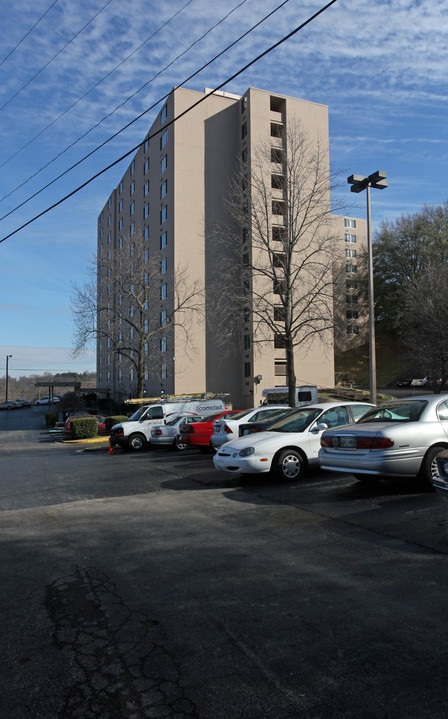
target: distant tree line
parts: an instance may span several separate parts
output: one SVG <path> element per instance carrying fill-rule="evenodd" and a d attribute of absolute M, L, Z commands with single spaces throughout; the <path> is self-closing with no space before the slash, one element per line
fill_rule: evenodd
<path fill-rule="evenodd" d="M 420 211 L 413 214 L 403 215 L 393 221 L 382 221 L 373 246 L 373 252 L 376 320 L 397 340 L 397 348 L 401 346 L 407 366 L 417 369 L 424 375 L 429 375 L 436 379 L 448 377 L 448 199 L 441 205 L 424 205 Z"/>
<path fill-rule="evenodd" d="M 54 394 L 62 394 L 73 390 L 73 386 L 68 380 L 80 381 L 83 387 L 92 387 L 96 386 L 96 373 L 87 371 L 83 373 L 66 372 L 53 374 L 48 372 L 15 378 L 9 374 L 8 385 L 8 399 L 14 399 L 25 398 L 34 401 L 40 397 L 44 397 L 48 395 L 48 390 L 44 387 L 39 388 L 34 386 L 36 382 L 41 382 L 62 381 L 67 377 L 67 387 L 57 387 Z M 6 388 L 6 378 L 4 374 L 0 379 L 0 401 L 4 401 Z"/>

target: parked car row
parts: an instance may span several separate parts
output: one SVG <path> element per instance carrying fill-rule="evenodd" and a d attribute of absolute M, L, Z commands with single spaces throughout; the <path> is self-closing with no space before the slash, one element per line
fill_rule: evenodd
<path fill-rule="evenodd" d="M 20 399 L 16 400 L 7 400 L 0 404 L 0 409 L 4 410 L 8 410 L 24 408 L 32 406 L 32 402 L 27 399 Z"/>

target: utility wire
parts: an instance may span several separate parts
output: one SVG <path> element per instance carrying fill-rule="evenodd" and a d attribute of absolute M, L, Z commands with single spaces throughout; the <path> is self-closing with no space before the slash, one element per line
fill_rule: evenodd
<path fill-rule="evenodd" d="M 239 70 L 170 121 L 169 121 L 151 135 L 120 157 L 98 172 L 65 196 L 14 230 L 4 237 L 0 239 L 0 244 L 8 239 L 76 194 L 87 186 L 96 179 L 124 160 L 130 155 L 134 153 L 143 145 L 146 140 L 150 140 L 156 137 L 160 132 L 173 124 L 226 85 L 231 82 L 253 65 L 299 32 L 339 0 L 331 0 L 329 2 L 293 30 L 250 61 Z"/>
<path fill-rule="evenodd" d="M 0 217 L 0 221 L 5 219 L 33 199 L 87 159 L 100 149 L 141 118 L 169 96 L 169 92 L 162 97 L 158 99 L 149 107 L 90 152 L 53 179 L 7 213 Z M 284 0 L 281 4 L 228 46 L 184 80 L 178 87 L 183 86 L 203 70 L 244 38 L 291 0 Z M 139 92 L 162 73 L 182 55 L 186 53 L 192 46 L 196 44 L 212 30 L 224 20 L 246 0 L 242 0 L 228 15 L 223 18 L 193 43 L 167 66 L 161 70 L 150 80 L 141 87 L 134 95 Z M 68 149 L 78 142 L 81 138 L 78 139 L 57 156 L 58 157 L 65 153 Z M 90 128 L 82 137 L 86 136 L 93 128 Z M 55 158 L 44 167 L 49 165 Z M 0 199 L 4 200 L 7 196 Z M 126 100 L 121 105 L 125 104 Z"/>
<path fill-rule="evenodd" d="M 21 44 L 31 33 L 43 19 L 58 1 L 59 0 L 54 0 L 50 6 L 47 9 L 34 24 L 26 34 L 22 38 L 12 49 L 0 62 L 0 68 L 6 61 L 15 51 Z"/>
<path fill-rule="evenodd" d="M 65 43 L 65 45 L 36 72 L 9 100 L 0 107 L 0 112 L 10 104 L 23 90 L 47 68 L 66 48 L 69 45 L 86 29 L 93 21 L 113 0 L 107 0 L 107 1 L 100 10 L 96 12 L 93 16 L 71 39 Z"/>
<path fill-rule="evenodd" d="M 197 44 L 224 21 L 248 0 L 242 0 L 238 4 L 216 23 L 179 54 L 167 65 L 158 72 L 138 89 L 117 106 L 109 113 L 75 140 L 19 185 L 4 196 L 0 198 L 0 202 L 6 199 L 36 176 L 88 135 L 95 129 L 99 127 L 105 120 L 109 118 L 119 109 L 167 70 L 179 59 L 189 52 L 191 48 Z M 89 153 L 87 156 L 58 176 L 51 182 L 32 195 L 26 200 L 14 208 L 6 214 L 0 217 L 0 222 L 43 191 L 93 153 Z M 131 122 L 100 145 L 93 152 L 102 147 L 117 136 L 122 131 L 130 126 Z M 164 96 L 144 112 L 148 112 L 160 102 L 168 96 Z M 186 80 L 180 86 L 184 84 L 206 67 L 205 65 Z M 281 6 L 290 1 L 284 0 Z M 257 27 L 257 23 L 251 30 Z M 141 115 L 135 119 L 140 119 Z"/>
<path fill-rule="evenodd" d="M 188 0 L 184 5 L 121 61 L 102 78 L 91 87 L 74 102 L 20 148 L 0 164 L 0 169 L 4 166 L 18 155 L 44 133 L 95 89 L 136 53 L 184 10 L 194 0 Z M 40 173 L 44 169 L 66 151 L 66 150 L 56 156 L 32 175 L 0 199 L 0 202 L 6 199 Z"/>

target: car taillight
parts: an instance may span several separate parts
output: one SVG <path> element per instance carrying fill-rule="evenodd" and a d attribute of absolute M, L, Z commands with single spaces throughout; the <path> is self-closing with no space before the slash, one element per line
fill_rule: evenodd
<path fill-rule="evenodd" d="M 330 437 L 321 436 L 320 443 L 322 447 L 328 447 L 332 448 L 333 446 L 333 437 L 330 436 Z"/>
<path fill-rule="evenodd" d="M 226 433 L 233 433 L 232 431 L 226 423 L 224 427 Z"/>
<path fill-rule="evenodd" d="M 392 447 L 394 444 L 393 440 L 385 437 L 378 436 L 376 437 L 357 437 L 357 449 L 365 449 L 369 450 L 378 449 L 382 449 Z"/>
<path fill-rule="evenodd" d="M 154 437 L 155 436 L 161 436 L 162 434 L 162 430 L 160 429 L 158 429 L 153 432 Z"/>

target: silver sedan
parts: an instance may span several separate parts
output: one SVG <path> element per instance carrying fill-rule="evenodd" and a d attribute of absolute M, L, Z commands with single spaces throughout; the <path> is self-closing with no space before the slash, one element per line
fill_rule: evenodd
<path fill-rule="evenodd" d="M 325 431 L 321 437 L 321 447 L 319 455 L 321 469 L 352 474 L 359 480 L 369 480 L 382 477 L 420 477 L 429 487 L 438 472 L 436 458 L 443 450 L 448 449 L 448 401 L 444 395 L 423 395 L 386 402 L 367 412 L 356 425 Z"/>

